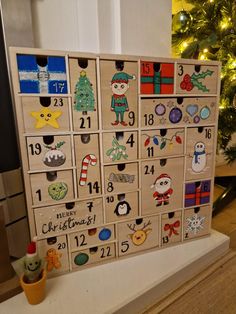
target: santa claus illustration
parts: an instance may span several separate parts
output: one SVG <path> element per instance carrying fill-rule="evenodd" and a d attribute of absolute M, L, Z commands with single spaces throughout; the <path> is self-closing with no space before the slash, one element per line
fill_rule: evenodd
<path fill-rule="evenodd" d="M 171 177 L 167 174 L 162 174 L 158 177 L 157 177 L 154 183 L 151 187 L 152 188 L 154 188 L 155 192 L 154 191 L 153 196 L 154 198 L 157 202 L 156 206 L 167 205 L 169 204 L 169 199 L 172 193 L 173 193 L 173 189 L 171 188 L 171 184 L 172 182 Z"/>

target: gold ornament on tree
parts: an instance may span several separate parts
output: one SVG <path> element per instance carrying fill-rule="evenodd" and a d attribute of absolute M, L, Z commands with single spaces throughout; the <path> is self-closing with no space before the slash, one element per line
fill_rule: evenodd
<path fill-rule="evenodd" d="M 185 33 L 189 28 L 192 22 L 192 17 L 190 13 L 184 10 L 181 10 L 173 16 L 172 23 L 172 28 L 175 33 L 179 32 L 181 33 Z"/>

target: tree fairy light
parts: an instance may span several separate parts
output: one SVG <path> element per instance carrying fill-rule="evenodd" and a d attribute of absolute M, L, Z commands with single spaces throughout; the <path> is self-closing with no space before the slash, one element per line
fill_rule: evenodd
<path fill-rule="evenodd" d="M 232 23 L 231 22 L 231 18 L 229 17 L 224 17 L 222 21 L 220 23 L 220 27 L 222 30 L 226 29 L 230 27 Z"/>
<path fill-rule="evenodd" d="M 184 25 L 176 32 L 173 27 L 172 43 L 174 48 L 179 48 L 175 51 L 180 54 L 182 58 L 193 58 L 203 60 L 216 60 L 220 61 L 222 65 L 220 77 L 221 77 L 221 89 L 219 122 L 218 143 L 220 148 L 224 149 L 229 161 L 236 160 L 236 144 L 234 148 L 235 155 L 229 159 L 230 151 L 225 150 L 230 141 L 231 134 L 236 132 L 236 43 L 236 0 L 185 0 L 191 7 L 188 13 L 192 17 L 192 21 L 186 29 Z M 229 117 L 233 115 L 233 120 Z M 189 43 L 186 46 L 185 42 Z"/>

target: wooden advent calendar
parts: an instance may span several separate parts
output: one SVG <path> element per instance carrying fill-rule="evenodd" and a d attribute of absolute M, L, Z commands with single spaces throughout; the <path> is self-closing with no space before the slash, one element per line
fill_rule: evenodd
<path fill-rule="evenodd" d="M 11 48 L 11 65 L 17 118 L 31 236 L 37 235 L 39 253 L 44 257 L 49 275 L 75 270 L 150 249 L 159 249 L 210 234 L 215 154 L 216 148 L 220 66 L 218 62 L 114 55 L 102 55 L 21 48 Z"/>

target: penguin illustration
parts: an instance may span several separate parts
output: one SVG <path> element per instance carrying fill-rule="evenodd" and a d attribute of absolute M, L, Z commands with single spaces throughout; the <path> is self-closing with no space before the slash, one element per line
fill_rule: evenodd
<path fill-rule="evenodd" d="M 123 216 L 128 215 L 131 209 L 131 208 L 128 202 L 126 201 L 122 201 L 120 202 L 116 205 L 116 207 L 114 213 L 118 216 Z"/>
<path fill-rule="evenodd" d="M 206 166 L 206 159 L 205 144 L 202 142 L 197 142 L 194 146 L 194 152 L 192 162 L 192 170 L 197 173 L 201 172 Z"/>

